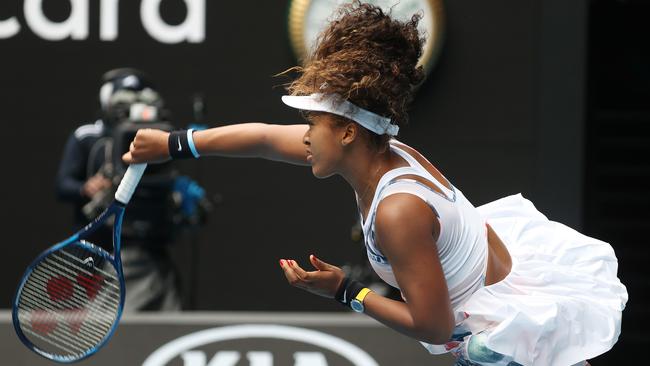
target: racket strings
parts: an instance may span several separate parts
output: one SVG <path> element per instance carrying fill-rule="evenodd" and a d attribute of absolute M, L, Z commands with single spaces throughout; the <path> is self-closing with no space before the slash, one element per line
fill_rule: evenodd
<path fill-rule="evenodd" d="M 63 330 L 58 324 L 64 322 L 71 324 L 79 323 L 79 318 L 84 315 L 65 315 L 55 310 L 44 310 L 40 308 L 32 301 L 26 301 L 30 304 L 24 307 L 29 313 L 24 312 L 18 316 L 22 324 L 27 324 L 27 326 L 22 325 L 23 331 L 45 342 L 46 346 L 31 339 L 33 344 L 50 353 L 58 354 L 62 353 L 47 346 L 52 345 L 72 355 L 82 354 L 87 350 L 93 347 L 103 338 L 104 335 L 89 331 L 87 327 L 80 328 L 76 331 L 71 331 L 76 335 L 72 337 L 71 332 Z"/>
<path fill-rule="evenodd" d="M 107 308 L 98 310 L 109 310 L 119 305 L 119 287 L 114 284 L 110 281 L 103 281 L 105 285 L 113 287 L 113 291 L 106 291 L 102 294 L 108 297 L 106 302 L 87 302 L 85 297 L 78 295 L 88 289 L 95 290 L 95 286 L 101 285 L 99 277 L 95 277 L 88 271 L 80 267 L 81 272 L 76 273 L 54 261 L 46 261 L 41 262 L 40 267 L 41 271 L 33 271 L 34 280 L 45 286 L 51 302 L 55 301 L 69 308 L 88 306 L 102 306 L 109 305 Z M 49 258 L 61 260 L 60 257 L 54 254 Z M 117 278 L 111 275 L 113 281 L 118 282 Z M 81 286 L 79 282 L 89 287 L 87 289 Z M 96 282 L 89 282 L 88 278 L 92 278 Z M 106 271 L 100 271 L 108 275 Z"/>
<path fill-rule="evenodd" d="M 101 343 L 111 330 L 119 312 L 121 291 L 117 273 L 112 263 L 96 253 L 79 245 L 71 245 L 49 255 L 36 265 L 26 280 L 18 300 L 18 319 L 20 326 L 28 340 L 37 348 L 48 353 L 62 357 L 78 357 L 88 352 Z"/>
<path fill-rule="evenodd" d="M 33 311 L 36 311 L 35 315 L 37 316 L 48 315 L 47 321 L 55 321 L 57 317 L 63 317 L 70 326 L 74 327 L 87 316 L 87 311 L 75 310 L 61 310 L 47 304 L 39 303 L 38 295 L 29 290 L 25 297 L 25 305 Z M 101 339 L 104 335 L 100 331 L 101 329 L 85 327 L 79 329 L 78 332 L 85 333 L 97 336 Z M 32 321 L 32 327 L 36 327 L 37 330 L 42 330 L 38 328 L 46 326 L 48 325 L 42 321 L 35 319 L 37 321 Z M 104 317 L 105 320 L 111 320 L 111 317 Z M 93 321 L 90 318 L 89 321 Z"/>
<path fill-rule="evenodd" d="M 60 343 L 75 347 L 75 353 L 84 351 L 99 343 L 108 332 L 115 317 L 111 316 L 93 314 L 93 310 L 66 310 L 56 305 L 49 304 L 44 306 L 43 302 L 39 302 L 38 294 L 28 290 L 29 294 L 25 295 L 24 308 L 29 310 L 25 322 L 28 326 L 24 327 L 30 334 L 35 335 L 40 339 L 49 337 L 56 340 L 55 344 L 61 348 Z M 69 352 L 69 347 L 62 348 Z M 100 314 L 107 314 L 103 310 Z"/>
<path fill-rule="evenodd" d="M 110 300 L 104 302 L 92 302 L 84 303 L 72 297 L 65 300 L 60 300 L 56 302 L 49 299 L 42 299 L 37 287 L 35 286 L 47 286 L 45 280 L 38 275 L 40 274 L 34 274 L 34 281 L 27 285 L 23 288 L 28 292 L 25 297 L 30 299 L 33 304 L 38 304 L 48 310 L 55 311 L 59 311 L 63 309 L 77 309 L 86 308 L 91 309 L 98 314 L 102 314 L 111 313 L 119 304 L 119 298 L 117 304 Z"/>
<path fill-rule="evenodd" d="M 54 293 L 63 296 L 67 295 L 67 292 L 71 292 L 70 286 L 74 285 L 79 286 L 94 286 L 98 284 L 99 277 L 87 271 L 80 271 L 76 273 L 55 261 L 49 262 L 41 262 L 42 268 L 41 274 L 57 275 L 70 281 L 72 281 L 71 284 L 62 283 L 63 280 L 51 283 L 52 290 L 58 292 Z M 112 289 L 118 292 L 117 300 L 119 300 L 119 287 L 108 281 L 103 284 L 114 288 Z M 104 270 L 100 272 L 106 274 L 106 277 L 101 278 L 108 278 L 117 281 L 117 279 L 113 276 L 108 275 Z M 53 259 L 60 259 L 53 255 Z M 80 278 L 83 285 L 79 283 Z"/>
<path fill-rule="evenodd" d="M 42 340 L 49 341 L 55 340 L 60 342 L 53 342 L 55 346 L 58 346 L 69 352 L 69 348 L 61 347 L 59 343 L 64 343 L 68 345 L 76 347 L 73 353 L 79 353 L 91 348 L 100 342 L 108 331 L 108 327 L 99 328 L 95 325 L 93 326 L 88 326 L 87 313 L 82 311 L 71 311 L 64 313 L 55 309 L 42 310 L 32 299 L 25 308 L 31 310 L 28 316 L 24 316 L 23 322 L 28 322 L 28 327 L 23 327 L 25 331 Z M 59 326 L 59 323 L 67 323 L 71 330 Z M 82 327 L 84 322 L 86 326 Z"/>

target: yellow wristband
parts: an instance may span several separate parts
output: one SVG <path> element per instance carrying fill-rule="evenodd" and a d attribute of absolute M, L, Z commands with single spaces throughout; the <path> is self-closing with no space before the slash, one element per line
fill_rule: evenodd
<path fill-rule="evenodd" d="M 363 288 L 357 295 L 355 298 L 357 300 L 361 302 L 363 302 L 365 298 L 371 291 L 369 288 Z"/>
<path fill-rule="evenodd" d="M 363 287 L 357 294 L 351 302 L 350 300 L 350 306 L 354 311 L 359 312 L 364 312 L 365 308 L 363 303 L 365 298 L 365 297 L 372 291 L 368 288 Z"/>

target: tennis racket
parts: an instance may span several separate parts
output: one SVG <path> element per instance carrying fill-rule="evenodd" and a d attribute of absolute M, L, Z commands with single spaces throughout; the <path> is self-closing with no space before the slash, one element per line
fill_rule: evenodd
<path fill-rule="evenodd" d="M 115 198 L 108 208 L 90 223 L 72 236 L 43 252 L 27 269 L 21 280 L 14 299 L 12 313 L 14 327 L 19 338 L 31 350 L 51 360 L 63 363 L 75 362 L 93 354 L 109 340 L 115 330 L 121 316 L 124 303 L 125 288 L 120 257 L 121 226 L 125 208 L 144 172 L 147 164 L 134 164 L 129 166 L 115 194 Z M 113 254 L 85 240 L 91 234 L 105 224 L 110 224 L 113 219 Z"/>

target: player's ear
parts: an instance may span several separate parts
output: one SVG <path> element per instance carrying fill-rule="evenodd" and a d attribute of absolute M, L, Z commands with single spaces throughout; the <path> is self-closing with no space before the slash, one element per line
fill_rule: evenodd
<path fill-rule="evenodd" d="M 341 144 L 342 146 L 346 146 L 350 144 L 355 140 L 357 139 L 360 131 L 359 132 L 359 127 L 356 123 L 352 122 L 346 124 L 343 128 L 343 130 L 341 136 Z"/>

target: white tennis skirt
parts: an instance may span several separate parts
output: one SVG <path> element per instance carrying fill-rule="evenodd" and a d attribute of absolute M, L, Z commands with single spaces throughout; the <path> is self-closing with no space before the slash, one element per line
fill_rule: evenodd
<path fill-rule="evenodd" d="M 548 220 L 531 202 L 519 194 L 506 197 L 479 207 L 479 212 L 492 227 L 508 248 L 513 262 L 511 271 L 504 280 L 478 290 L 462 305 L 455 310 L 457 319 L 465 319 L 457 326 L 474 334 L 483 332 L 487 337 L 484 345 L 493 351 L 512 357 L 514 361 L 527 366 L 572 365 L 606 352 L 617 342 L 621 329 L 621 315 L 628 298 L 627 290 L 617 277 L 618 262 L 613 249 L 608 243 L 584 235 L 562 224 Z M 445 352 L 445 346 L 424 345 L 432 353 Z"/>

